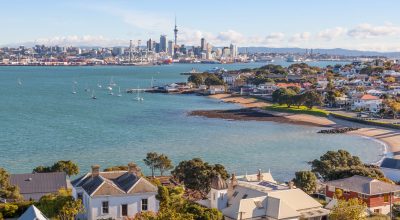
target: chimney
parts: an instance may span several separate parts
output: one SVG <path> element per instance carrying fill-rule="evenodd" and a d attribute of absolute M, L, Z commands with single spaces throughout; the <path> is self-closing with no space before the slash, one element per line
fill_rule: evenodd
<path fill-rule="evenodd" d="M 230 185 L 231 183 L 232 187 L 233 189 L 238 183 L 236 177 L 234 173 L 232 173 L 231 178 Z"/>
<path fill-rule="evenodd" d="M 263 176 L 261 172 L 261 168 L 260 170 L 259 168 L 257 176 L 257 179 L 260 183 L 263 179 Z"/>
<path fill-rule="evenodd" d="M 94 177 L 99 176 L 100 170 L 100 166 L 98 165 L 92 165 L 91 168 L 92 168 L 92 172 L 91 173 L 92 177 Z"/>
<path fill-rule="evenodd" d="M 139 177 L 140 175 L 141 177 L 141 170 L 134 162 L 130 162 L 128 165 L 128 173 L 133 174 Z"/>

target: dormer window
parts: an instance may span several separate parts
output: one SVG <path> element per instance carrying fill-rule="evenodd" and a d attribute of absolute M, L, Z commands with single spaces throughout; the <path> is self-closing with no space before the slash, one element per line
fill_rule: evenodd
<path fill-rule="evenodd" d="M 244 195 L 243 195 L 242 199 L 245 199 L 249 196 L 246 194 Z"/>

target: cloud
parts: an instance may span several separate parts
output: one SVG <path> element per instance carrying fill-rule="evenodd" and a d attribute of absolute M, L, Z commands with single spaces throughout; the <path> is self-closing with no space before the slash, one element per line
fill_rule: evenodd
<path fill-rule="evenodd" d="M 331 41 L 343 35 L 346 31 L 346 29 L 342 27 L 334 27 L 336 28 L 326 29 L 324 30 L 319 32 L 317 36 L 319 38 L 327 41 Z"/>
<path fill-rule="evenodd" d="M 32 44 L 56 45 L 65 46 L 110 46 L 123 45 L 127 45 L 129 44 L 129 40 L 117 39 L 112 39 L 106 38 L 102 36 L 84 35 L 84 36 L 71 35 L 69 36 L 58 36 L 47 38 L 40 38 L 33 41 Z"/>
<path fill-rule="evenodd" d="M 289 42 L 294 43 L 298 43 L 308 41 L 311 37 L 311 33 L 309 32 L 303 32 L 301 33 L 297 33 L 292 36 L 289 40 Z"/>
<path fill-rule="evenodd" d="M 393 24 L 387 24 L 380 26 L 374 26 L 370 24 L 364 23 L 365 24 L 361 24 L 354 28 L 349 30 L 347 34 L 351 37 L 360 38 L 371 38 L 385 36 L 391 36 L 400 34 L 400 27 L 392 25 Z"/>

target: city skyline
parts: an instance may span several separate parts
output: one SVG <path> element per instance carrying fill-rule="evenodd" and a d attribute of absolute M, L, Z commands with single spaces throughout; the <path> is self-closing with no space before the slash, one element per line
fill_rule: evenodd
<path fill-rule="evenodd" d="M 159 1 L 153 1 L 151 5 L 143 1 L 120 1 L 116 2 L 100 1 L 85 1 L 84 3 L 74 0 L 66 2 L 54 2 L 46 0 L 32 2 L 24 2 L 19 4 L 3 2 L 4 13 L 0 14 L 0 24 L 4 31 L 0 40 L 0 46 L 31 45 L 35 44 L 85 46 L 119 46 L 128 45 L 130 40 L 136 41 L 140 40 L 157 39 L 162 35 L 167 35 L 167 41 L 174 40 L 175 14 L 177 18 L 178 44 L 196 45 L 200 43 L 201 38 L 205 38 L 210 44 L 217 46 L 225 46 L 233 43 L 239 46 L 288 47 L 315 48 L 338 48 L 381 51 L 400 51 L 400 26 L 396 12 L 396 6 L 400 6 L 399 2 L 389 1 L 384 5 L 370 0 L 364 1 L 360 10 L 361 5 L 355 0 L 346 2 L 346 4 L 324 3 L 312 0 L 299 3 L 293 2 L 291 7 L 277 1 L 260 2 L 254 1 L 243 3 L 212 2 L 207 0 L 201 2 L 174 4 L 169 5 Z"/>

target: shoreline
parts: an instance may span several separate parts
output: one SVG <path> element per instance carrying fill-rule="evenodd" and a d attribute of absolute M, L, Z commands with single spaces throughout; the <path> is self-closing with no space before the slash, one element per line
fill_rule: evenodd
<path fill-rule="evenodd" d="M 318 127 L 331 127 L 329 128 L 348 127 L 346 124 L 351 124 L 355 127 L 359 127 L 361 129 L 344 133 L 348 135 L 355 135 L 372 140 L 383 146 L 383 155 L 380 160 L 373 164 L 380 164 L 386 157 L 400 159 L 400 132 L 393 129 L 370 126 L 364 124 L 354 123 L 348 123 L 344 121 L 310 115 L 300 114 L 286 113 L 266 111 L 259 108 L 271 105 L 271 104 L 253 98 L 245 97 L 235 97 L 229 94 L 218 94 L 209 96 L 211 98 L 217 99 L 225 102 L 237 104 L 246 109 L 251 109 L 263 113 L 273 115 L 267 120 L 257 120 L 257 118 L 250 118 L 257 121 L 269 121 L 281 123 L 285 123 Z M 239 120 L 248 120 L 244 116 Z M 207 118 L 207 114 L 199 115 Z M 232 118 L 230 119 L 234 120 L 236 119 Z"/>

